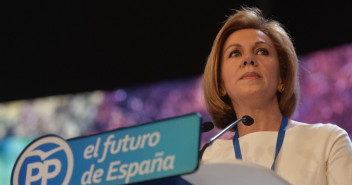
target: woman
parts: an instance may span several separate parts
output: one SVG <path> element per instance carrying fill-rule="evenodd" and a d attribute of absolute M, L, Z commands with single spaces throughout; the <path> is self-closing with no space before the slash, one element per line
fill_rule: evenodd
<path fill-rule="evenodd" d="M 257 8 L 244 8 L 228 18 L 215 40 L 205 68 L 203 81 L 205 97 L 209 113 L 216 127 L 223 129 L 237 119 L 247 115 L 251 116 L 255 121 L 253 125 L 247 127 L 240 122 L 234 130 L 236 134 L 228 140 L 217 140 L 205 151 L 201 163 L 229 162 L 241 159 L 245 161 L 254 162 L 272 169 L 292 184 L 352 184 L 352 145 L 346 131 L 333 124 L 305 124 L 290 119 L 296 108 L 299 97 L 299 86 L 297 76 L 298 62 L 294 47 L 289 36 L 278 22 L 265 19 Z"/>

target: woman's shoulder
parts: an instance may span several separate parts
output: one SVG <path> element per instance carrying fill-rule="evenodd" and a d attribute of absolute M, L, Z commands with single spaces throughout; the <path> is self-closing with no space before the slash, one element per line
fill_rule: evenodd
<path fill-rule="evenodd" d="M 290 120 L 290 122 L 288 126 L 288 130 L 295 132 L 305 133 L 317 135 L 327 135 L 335 137 L 339 135 L 348 135 L 346 131 L 342 128 L 335 124 L 329 123 L 313 123 L 313 124 L 301 122 L 293 120 Z"/>

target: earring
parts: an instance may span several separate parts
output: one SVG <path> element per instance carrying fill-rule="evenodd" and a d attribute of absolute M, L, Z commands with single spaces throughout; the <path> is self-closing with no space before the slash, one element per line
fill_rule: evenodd
<path fill-rule="evenodd" d="M 225 96 L 226 94 L 226 92 L 223 87 L 220 87 L 219 90 L 220 96 Z"/>
<path fill-rule="evenodd" d="M 284 86 L 282 84 L 281 90 L 281 94 L 284 90 Z"/>

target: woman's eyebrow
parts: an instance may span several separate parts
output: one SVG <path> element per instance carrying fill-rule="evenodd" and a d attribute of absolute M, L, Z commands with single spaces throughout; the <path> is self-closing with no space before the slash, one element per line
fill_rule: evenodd
<path fill-rule="evenodd" d="M 273 48 L 273 46 L 268 43 L 264 41 L 260 41 L 256 42 L 254 46 L 258 46 L 259 45 L 264 44 L 270 47 L 271 48 Z"/>
<path fill-rule="evenodd" d="M 238 44 L 233 44 L 229 45 L 226 49 L 225 47 L 224 53 L 225 52 L 230 48 L 233 47 L 242 48 L 242 45 Z"/>

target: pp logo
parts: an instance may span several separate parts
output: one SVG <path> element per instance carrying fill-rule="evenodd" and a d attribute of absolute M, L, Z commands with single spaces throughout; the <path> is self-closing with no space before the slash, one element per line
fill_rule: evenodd
<path fill-rule="evenodd" d="M 12 174 L 11 185 L 38 185 L 55 184 L 65 185 L 69 184 L 72 175 L 73 169 L 73 155 L 70 146 L 60 137 L 51 135 L 37 139 L 29 145 L 27 147 L 22 153 L 17 160 L 13 170 Z"/>

